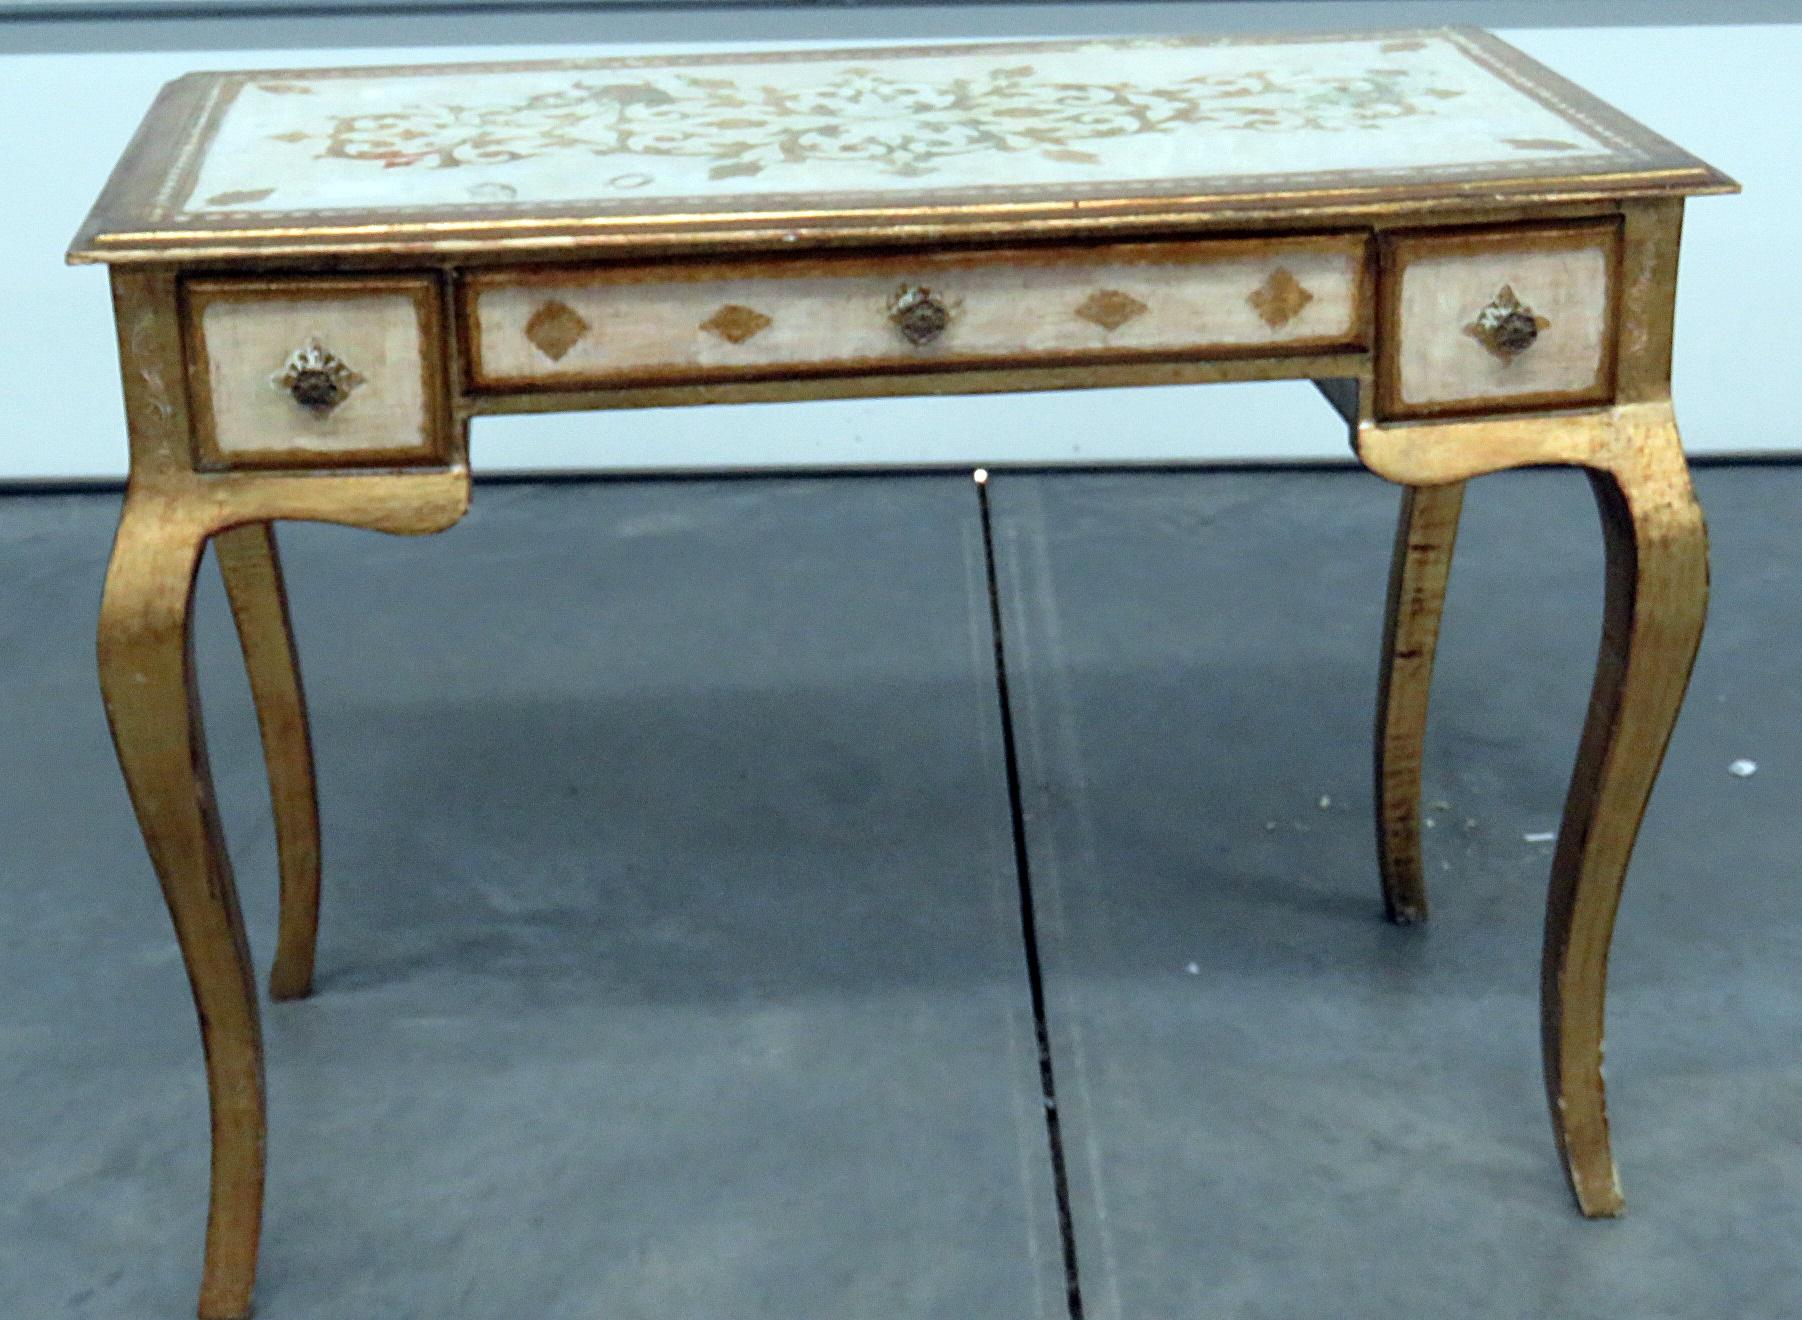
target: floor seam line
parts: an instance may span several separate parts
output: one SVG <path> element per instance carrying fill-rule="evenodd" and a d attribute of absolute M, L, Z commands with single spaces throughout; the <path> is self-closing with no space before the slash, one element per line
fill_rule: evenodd
<path fill-rule="evenodd" d="M 1085 1320 L 1065 1156 L 1048 1028 L 1046 1001 L 1040 958 L 1024 816 L 1023 792 L 1013 720 L 989 492 L 985 473 L 977 473 L 977 488 L 993 641 L 996 685 L 1024 948 L 1037 1044 L 1042 1104 L 1055 1193 L 1064 1269 L 1065 1294 L 1070 1320 Z"/>

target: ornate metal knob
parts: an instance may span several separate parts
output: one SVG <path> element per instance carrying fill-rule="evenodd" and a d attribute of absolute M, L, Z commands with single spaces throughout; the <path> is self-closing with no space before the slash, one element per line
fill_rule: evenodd
<path fill-rule="evenodd" d="M 903 284 L 890 300 L 889 317 L 905 339 L 915 346 L 922 346 L 937 338 L 949 325 L 952 315 L 948 307 L 926 287 Z"/>
<path fill-rule="evenodd" d="M 1533 346 L 1542 330 L 1550 324 L 1546 319 L 1535 314 L 1531 308 L 1521 303 L 1510 285 L 1505 285 L 1464 331 L 1476 339 L 1494 356 L 1506 364 Z"/>
<path fill-rule="evenodd" d="M 289 393 L 297 404 L 318 416 L 324 416 L 337 408 L 364 379 L 318 341 L 312 338 L 307 344 L 291 353 L 282 369 L 271 378 L 273 384 Z"/>

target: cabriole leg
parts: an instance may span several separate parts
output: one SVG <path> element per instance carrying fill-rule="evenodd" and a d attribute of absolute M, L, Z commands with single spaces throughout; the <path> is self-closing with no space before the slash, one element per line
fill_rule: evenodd
<path fill-rule="evenodd" d="M 248 947 L 216 808 L 194 673 L 191 620 L 194 579 L 207 531 L 163 500 L 135 493 L 128 495 L 106 580 L 99 629 L 99 664 L 102 690 L 122 770 L 182 948 L 200 1023 L 211 1105 L 212 1165 L 203 1280 L 198 1313 L 205 1320 L 238 1320 L 251 1312 L 264 1183 L 265 1101 L 260 1023 Z"/>
<path fill-rule="evenodd" d="M 1607 548 L 1606 604 L 1596 677 L 1557 844 L 1549 890 L 1542 969 L 1542 1033 L 1546 1084 L 1555 1133 L 1575 1198 L 1585 1216 L 1617 1215 L 1624 1204 L 1610 1147 L 1602 1071 L 1605 987 L 1609 946 L 1623 880 L 1643 815 L 1685 692 L 1703 627 L 1707 592 L 1707 537 L 1673 426 L 1631 434 L 1608 470 L 1591 472 Z"/>
<path fill-rule="evenodd" d="M 242 648 L 260 727 L 275 821 L 280 879 L 280 918 L 276 952 L 270 976 L 270 995 L 279 1001 L 305 997 L 310 991 L 315 960 L 320 900 L 320 830 L 313 753 L 295 642 L 273 525 L 258 521 L 219 533 L 213 542 Z"/>
<path fill-rule="evenodd" d="M 1463 481 L 1444 485 L 1404 487 L 1391 566 L 1378 695 L 1375 740 L 1375 791 L 1378 858 L 1386 912 L 1391 921 L 1404 925 L 1427 919 L 1428 904 L 1422 860 L 1420 815 L 1422 759 L 1435 650 L 1465 488 Z"/>
<path fill-rule="evenodd" d="M 1542 970 L 1542 1036 L 1546 1085 L 1556 1140 L 1578 1205 L 1589 1216 L 1616 1215 L 1624 1204 L 1610 1149 L 1602 1074 L 1604 1003 L 1609 948 L 1626 867 L 1689 680 L 1706 611 L 1707 539 L 1667 396 L 1658 393 L 1602 411 L 1398 426 L 1363 422 L 1357 433 L 1358 453 L 1370 469 L 1405 486 L 1438 486 L 1501 470 L 1536 465 L 1576 466 L 1588 470 L 1600 512 L 1607 566 L 1604 622 L 1595 681 L 1562 822 L 1549 885 Z"/>

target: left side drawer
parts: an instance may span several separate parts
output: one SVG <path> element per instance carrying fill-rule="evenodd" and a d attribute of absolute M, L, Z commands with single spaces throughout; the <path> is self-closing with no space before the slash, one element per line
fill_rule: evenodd
<path fill-rule="evenodd" d="M 193 280 L 186 285 L 185 316 L 198 465 L 208 468 L 326 467 L 433 464 L 446 462 L 448 427 L 440 289 L 436 278 L 424 276 Z"/>

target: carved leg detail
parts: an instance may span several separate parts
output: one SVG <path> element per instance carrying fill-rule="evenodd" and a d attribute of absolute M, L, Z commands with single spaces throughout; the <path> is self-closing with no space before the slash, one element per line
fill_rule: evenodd
<path fill-rule="evenodd" d="M 260 727 L 275 820 L 280 878 L 280 919 L 276 953 L 270 976 L 270 995 L 279 1001 L 304 997 L 310 992 L 315 959 L 320 899 L 320 829 L 313 752 L 289 609 L 272 524 L 258 521 L 217 534 L 214 545 L 242 647 Z"/>
<path fill-rule="evenodd" d="M 1426 920 L 1428 910 L 1420 834 L 1421 765 L 1436 644 L 1464 494 L 1464 482 L 1433 486 L 1409 486 L 1404 489 L 1392 560 L 1379 687 L 1375 741 L 1375 788 L 1378 859 L 1386 911 L 1391 921 L 1404 924 Z"/>
<path fill-rule="evenodd" d="M 1611 471 L 1591 473 L 1608 552 L 1605 617 L 1596 678 L 1557 845 L 1549 891 L 1542 970 L 1542 1034 L 1546 1084 L 1555 1134 L 1576 1199 L 1585 1216 L 1618 1215 L 1624 1204 L 1610 1147 L 1602 1072 L 1605 987 L 1609 946 L 1626 866 L 1686 688 L 1703 626 L 1707 592 L 1706 534 L 1674 430 L 1665 428 L 1631 436 Z"/>
<path fill-rule="evenodd" d="M 204 1320 L 237 1320 L 250 1314 L 264 1183 L 265 1102 L 260 1024 L 248 947 L 214 801 L 194 673 L 191 638 L 191 593 L 206 532 L 165 501 L 129 494 L 106 580 L 99 630 L 100 679 L 119 760 L 182 948 L 200 1021 L 212 1116 L 212 1169 L 203 1281 L 198 1312 Z"/>

